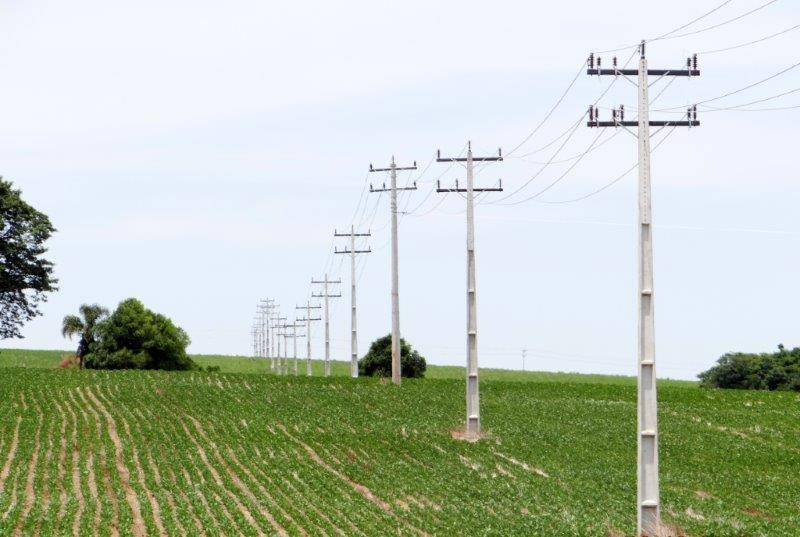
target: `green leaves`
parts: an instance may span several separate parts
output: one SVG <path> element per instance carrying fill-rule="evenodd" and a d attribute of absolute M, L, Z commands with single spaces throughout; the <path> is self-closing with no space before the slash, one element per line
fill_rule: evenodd
<path fill-rule="evenodd" d="M 48 217 L 22 200 L 20 190 L 12 188 L 12 182 L 4 181 L 0 176 L 0 339 L 21 337 L 20 329 L 24 323 L 41 314 L 38 306 L 46 299 L 46 294 L 55 290 L 57 281 L 53 275 L 53 264 L 42 256 L 48 251 L 43 245 L 55 230 Z"/>
<path fill-rule="evenodd" d="M 375 340 L 371 345 L 368 352 L 359 362 L 359 374 L 363 376 L 391 377 L 391 334 Z M 426 369 L 426 360 L 414 349 L 402 337 L 400 342 L 401 352 L 401 377 L 420 378 L 424 377 Z"/>
<path fill-rule="evenodd" d="M 96 369 L 150 369 L 183 370 L 197 369 L 196 365 L 186 354 L 186 348 L 190 342 L 188 335 L 167 317 L 149 310 L 138 299 L 130 298 L 120 303 L 112 315 L 97 325 L 97 341 L 90 345 L 90 351 L 85 357 L 86 367 Z"/>

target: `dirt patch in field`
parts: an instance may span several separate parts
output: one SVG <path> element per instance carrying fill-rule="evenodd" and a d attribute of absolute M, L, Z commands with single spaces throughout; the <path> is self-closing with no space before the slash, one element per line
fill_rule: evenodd
<path fill-rule="evenodd" d="M 449 432 L 452 439 L 471 443 L 475 443 L 481 440 L 488 439 L 492 436 L 487 432 L 483 432 L 476 434 L 468 432 L 463 426 L 458 428 L 452 429 Z"/>
<path fill-rule="evenodd" d="M 756 509 L 752 508 L 744 509 L 743 508 L 742 512 L 747 515 L 759 518 L 766 520 L 772 520 L 771 517 Z"/>
<path fill-rule="evenodd" d="M 704 491 L 700 490 L 696 490 L 698 491 L 695 491 L 695 496 L 701 499 L 711 499 L 715 498 L 711 493 Z"/>

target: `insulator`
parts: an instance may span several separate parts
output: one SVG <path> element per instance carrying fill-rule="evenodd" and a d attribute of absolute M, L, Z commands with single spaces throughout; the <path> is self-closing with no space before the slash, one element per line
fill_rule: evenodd
<path fill-rule="evenodd" d="M 617 58 L 615 55 L 613 58 L 613 66 L 615 70 L 617 67 Z"/>
<path fill-rule="evenodd" d="M 688 58 L 687 56 L 686 63 L 687 69 L 691 69 L 691 58 Z"/>
<path fill-rule="evenodd" d="M 693 56 L 693 67 L 696 71 L 698 68 L 698 60 L 696 52 Z"/>
<path fill-rule="evenodd" d="M 612 109 L 612 119 L 615 123 L 617 119 L 617 111 L 616 109 Z"/>
<path fill-rule="evenodd" d="M 597 69 L 600 69 L 601 67 L 601 61 L 602 61 L 601 57 L 598 57 L 597 60 Z"/>
<path fill-rule="evenodd" d="M 594 68 L 594 53 L 590 53 L 587 62 L 588 67 L 592 69 Z"/>
<path fill-rule="evenodd" d="M 588 112 L 590 121 L 593 121 L 594 117 L 593 112 L 593 105 L 589 105 Z"/>
<path fill-rule="evenodd" d="M 624 121 L 624 105 L 621 104 L 620 107 L 620 120 L 623 121 Z"/>

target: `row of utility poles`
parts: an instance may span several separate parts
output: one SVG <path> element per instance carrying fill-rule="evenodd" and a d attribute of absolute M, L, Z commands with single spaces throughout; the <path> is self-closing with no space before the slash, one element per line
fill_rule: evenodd
<path fill-rule="evenodd" d="M 699 127 L 695 106 L 688 109 L 685 118 L 679 120 L 653 121 L 649 120 L 649 87 L 667 77 L 699 77 L 696 56 L 687 60 L 686 69 L 648 70 L 644 42 L 641 42 L 638 69 L 618 68 L 615 57 L 611 68 L 601 68 L 601 58 L 589 55 L 587 75 L 623 77 L 638 87 L 638 107 L 636 120 L 625 120 L 625 108 L 613 109 L 611 121 L 600 121 L 595 107 L 589 107 L 587 126 L 591 128 L 637 128 L 638 149 L 638 322 L 637 345 L 638 350 L 637 405 L 637 535 L 654 534 L 660 525 L 660 509 L 655 348 L 650 156 L 650 127 Z M 438 152 L 436 162 L 462 164 L 466 170 L 466 186 L 443 187 L 437 182 L 436 192 L 465 194 L 466 207 L 466 437 L 476 439 L 481 436 L 477 334 L 477 315 L 475 261 L 474 199 L 476 193 L 502 191 L 502 186 L 479 188 L 474 186 L 474 163 L 503 161 L 502 151 L 495 156 L 474 156 L 469 142 L 466 157 L 443 157 Z M 399 167 L 392 156 L 390 167 L 374 168 L 370 163 L 369 172 L 389 172 L 390 185 L 377 188 L 370 185 L 370 192 L 389 192 L 391 219 L 391 292 L 392 382 L 399 386 L 401 379 L 397 191 L 416 189 L 418 185 L 397 187 L 397 171 L 417 170 L 417 165 Z M 333 232 L 335 237 L 350 237 L 349 248 L 335 249 L 334 253 L 351 255 L 351 376 L 358 377 L 355 255 L 370 253 L 370 249 L 356 250 L 355 237 L 370 237 L 370 232 L 357 232 L 353 226 L 348 233 Z M 311 296 L 324 299 L 325 341 L 325 375 L 330 375 L 329 299 L 342 295 L 330 293 L 329 284 L 339 284 L 342 280 L 329 280 L 327 273 L 323 280 L 312 280 L 313 284 L 322 285 L 322 291 Z M 253 331 L 254 354 L 265 351 L 273 357 L 269 344 L 276 339 L 264 334 L 264 319 L 281 320 L 269 316 L 270 308 L 277 308 L 271 301 L 265 301 L 259 320 Z M 311 317 L 311 309 L 321 308 L 308 303 L 305 308 L 308 365 L 306 373 L 310 374 L 310 321 L 320 319 Z M 276 325 L 282 328 L 292 327 L 296 353 L 296 321 L 291 325 Z M 522 350 L 523 368 L 527 350 Z M 650 76 L 660 77 L 651 83 Z"/>

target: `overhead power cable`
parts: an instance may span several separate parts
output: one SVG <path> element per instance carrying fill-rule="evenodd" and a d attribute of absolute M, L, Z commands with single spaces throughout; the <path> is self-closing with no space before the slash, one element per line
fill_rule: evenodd
<path fill-rule="evenodd" d="M 547 204 L 562 204 L 578 202 L 598 194 L 608 189 L 620 181 L 633 171 L 638 168 L 638 162 L 637 162 L 621 174 L 605 185 L 587 194 L 575 198 L 564 200 L 536 200 L 540 203 Z M 670 136 L 678 127 L 674 126 L 667 133 L 652 149 L 651 153 L 656 151 Z"/>
<path fill-rule="evenodd" d="M 706 55 L 729 51 L 760 43 L 782 35 L 800 28 L 800 24 L 798 24 L 786 29 L 755 40 L 728 47 L 717 49 L 702 51 L 698 52 L 698 54 Z"/>
<path fill-rule="evenodd" d="M 718 96 L 691 103 L 678 106 L 660 108 L 651 111 L 662 112 L 678 110 L 682 110 L 691 105 L 701 105 L 728 97 L 745 91 L 764 83 L 776 78 L 800 66 L 800 62 L 798 62 L 778 72 L 763 79 L 743 87 Z"/>
<path fill-rule="evenodd" d="M 751 10 L 740 15 L 722 22 L 700 29 L 677 35 L 667 35 L 650 40 L 652 41 L 674 39 L 686 37 L 713 30 L 732 23 L 757 12 L 775 3 L 780 0 L 770 0 L 765 3 Z"/>
<path fill-rule="evenodd" d="M 690 36 L 716 29 L 723 26 L 730 24 L 759 11 L 778 1 L 779 0 L 771 0 L 747 12 L 717 24 L 697 30 L 677 35 L 672 35 L 690 26 L 716 12 L 730 3 L 733 0 L 726 0 L 709 11 L 687 23 L 680 26 L 666 33 L 651 39 L 644 40 L 650 42 L 661 40 L 674 39 Z M 601 54 L 622 51 L 637 47 L 641 44 L 638 42 L 633 44 L 622 46 L 616 48 L 599 51 L 596 53 Z"/>

